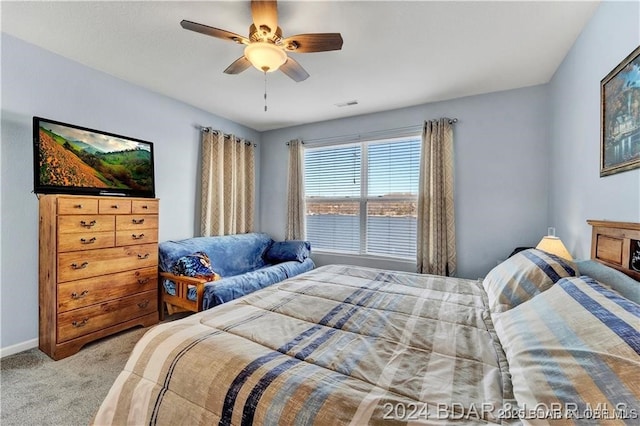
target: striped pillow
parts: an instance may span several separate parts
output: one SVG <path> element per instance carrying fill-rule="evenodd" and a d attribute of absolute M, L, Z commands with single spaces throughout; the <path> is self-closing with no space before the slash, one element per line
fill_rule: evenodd
<path fill-rule="evenodd" d="M 640 306 L 586 276 L 561 279 L 556 285 L 528 302 L 508 311 L 493 315 L 495 328 L 507 358 L 511 375 L 515 400 L 511 407 L 519 409 L 520 416 L 537 417 L 541 414 L 553 416 L 558 420 L 570 418 L 612 419 L 618 415 L 633 415 L 627 419 L 637 419 L 640 402 L 640 382 L 637 375 L 640 370 Z M 537 407 L 547 408 L 557 407 L 555 411 L 530 412 Z M 596 414 L 602 417 L 583 417 Z M 636 420 L 628 420 L 636 425 Z"/>
<path fill-rule="evenodd" d="M 483 281 L 483 286 L 488 295 L 489 305 L 492 312 L 500 312 L 508 310 L 530 299 L 549 288 L 561 278 L 580 275 L 574 263 L 537 249 L 529 249 L 517 253 L 500 264 L 490 271 Z"/>

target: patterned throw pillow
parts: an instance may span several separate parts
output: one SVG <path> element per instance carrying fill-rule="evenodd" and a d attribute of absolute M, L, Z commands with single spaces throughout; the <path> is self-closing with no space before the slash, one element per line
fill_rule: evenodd
<path fill-rule="evenodd" d="M 191 277 L 204 278 L 210 281 L 215 280 L 218 274 L 212 269 L 211 262 L 208 256 L 205 252 L 196 252 L 196 253 L 179 258 L 172 268 L 171 272 L 176 275 L 182 275 Z"/>

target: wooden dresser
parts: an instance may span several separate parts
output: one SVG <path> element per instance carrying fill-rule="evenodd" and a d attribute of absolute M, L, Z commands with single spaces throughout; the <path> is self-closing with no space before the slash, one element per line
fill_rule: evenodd
<path fill-rule="evenodd" d="M 158 216 L 159 200 L 146 198 L 125 198 L 61 195 L 41 195 L 39 201 L 39 348 L 55 360 L 74 354 L 87 343 L 134 326 L 148 326 L 158 322 Z"/>

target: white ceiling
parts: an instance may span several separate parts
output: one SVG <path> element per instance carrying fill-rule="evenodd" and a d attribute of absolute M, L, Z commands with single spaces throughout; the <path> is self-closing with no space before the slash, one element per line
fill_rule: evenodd
<path fill-rule="evenodd" d="M 576 1 L 442 1 L 299 1 L 279 1 L 279 24 L 285 37 L 301 33 L 322 32 L 340 32 L 345 42 L 341 51 L 292 55 L 312 76 L 298 84 L 280 72 L 267 74 L 268 112 L 264 111 L 264 75 L 253 67 L 238 75 L 223 74 L 223 70 L 243 53 L 243 46 L 182 29 L 178 23 L 184 19 L 246 35 L 251 22 L 250 1 L 138 1 L 44 2 L 4 1 L 0 4 L 2 31 L 91 67 L 260 131 L 392 109 L 472 95 L 547 83 L 597 7 L 598 2 Z M 339 107 L 335 104 L 358 100 L 355 106 Z"/>

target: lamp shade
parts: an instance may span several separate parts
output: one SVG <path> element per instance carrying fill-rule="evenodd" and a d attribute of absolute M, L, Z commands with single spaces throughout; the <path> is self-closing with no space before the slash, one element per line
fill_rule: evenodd
<path fill-rule="evenodd" d="M 263 72 L 272 72 L 277 70 L 280 66 L 286 62 L 287 56 L 283 49 L 271 43 L 265 42 L 254 42 L 246 46 L 244 53 L 244 55 L 251 63 L 254 67 Z"/>
<path fill-rule="evenodd" d="M 560 257 L 569 260 L 574 260 L 570 254 L 561 240 L 557 237 L 548 235 L 542 238 L 542 239 L 535 248 Z"/>

